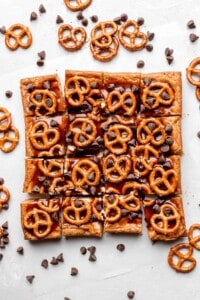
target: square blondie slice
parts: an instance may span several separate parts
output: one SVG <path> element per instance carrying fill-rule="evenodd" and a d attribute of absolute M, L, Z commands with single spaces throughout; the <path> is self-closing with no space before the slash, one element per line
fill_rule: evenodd
<path fill-rule="evenodd" d="M 166 241 L 175 240 L 181 237 L 186 236 L 187 232 L 186 230 L 184 213 L 182 201 L 181 197 L 170 196 L 172 197 L 158 198 L 155 197 L 151 198 L 147 198 L 143 201 L 144 211 L 144 215 L 148 232 L 149 238 L 153 241 L 159 240 Z"/>
<path fill-rule="evenodd" d="M 64 197 L 62 204 L 62 236 L 90 236 L 101 237 L 103 232 L 103 219 L 104 221 L 103 212 L 103 205 L 102 198 L 96 197 L 85 197 L 79 196 L 81 197 Z"/>
<path fill-rule="evenodd" d="M 105 214 L 105 218 L 104 231 L 110 233 L 129 233 L 142 234 L 142 208 L 140 199 L 132 193 L 125 195 L 115 195 L 117 194 L 107 195 L 105 194 L 103 198 L 103 202 Z"/>
<path fill-rule="evenodd" d="M 140 89 L 140 115 L 143 117 L 156 116 L 160 116 L 181 115 L 182 113 L 182 83 L 181 72 L 159 72 L 157 73 L 141 74 Z"/>
<path fill-rule="evenodd" d="M 55 116 L 53 117 L 25 117 L 25 132 L 26 152 L 26 156 L 35 157 L 55 157 L 64 156 L 66 153 L 66 134 L 68 131 L 68 116 Z"/>
<path fill-rule="evenodd" d="M 47 75 L 21 79 L 20 84 L 21 93 L 24 112 L 24 116 L 41 116 L 54 115 L 60 113 L 66 112 L 66 105 L 63 97 L 61 85 L 60 80 L 57 74 L 52 75 Z"/>
<path fill-rule="evenodd" d="M 139 73 L 127 73 L 123 72 L 119 73 L 111 73 L 105 72 L 103 76 L 103 93 L 105 101 L 102 107 L 102 112 L 107 115 L 112 114 L 128 116 L 135 116 L 137 115 L 139 100 L 138 98 L 139 94 L 140 76 L 142 75 Z"/>
<path fill-rule="evenodd" d="M 54 239 L 57 239 L 61 237 L 61 226 L 60 211 L 61 207 L 59 199 L 45 199 L 40 198 L 36 199 L 28 199 L 22 202 L 21 203 L 21 222 L 24 235 L 24 238 L 28 240 Z"/>

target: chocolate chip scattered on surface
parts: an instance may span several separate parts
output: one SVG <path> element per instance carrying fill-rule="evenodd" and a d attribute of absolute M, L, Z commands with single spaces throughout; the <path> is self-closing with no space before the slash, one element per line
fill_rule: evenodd
<path fill-rule="evenodd" d="M 34 21 L 37 20 L 38 16 L 36 12 L 33 11 L 30 16 L 30 21 Z"/>
<path fill-rule="evenodd" d="M 41 263 L 41 266 L 46 269 L 48 268 L 48 260 L 47 259 L 43 259 Z"/>
<path fill-rule="evenodd" d="M 199 38 L 199 36 L 194 33 L 191 33 L 189 36 L 189 40 L 193 43 L 197 41 Z"/>
<path fill-rule="evenodd" d="M 46 9 L 43 4 L 40 4 L 39 7 L 39 11 L 41 14 L 46 13 Z"/>
<path fill-rule="evenodd" d="M 78 269 L 76 267 L 72 267 L 71 270 L 71 271 L 70 275 L 73 276 L 77 276 L 78 274 Z"/>
<path fill-rule="evenodd" d="M 24 253 L 24 248 L 21 246 L 19 246 L 16 251 L 17 251 L 18 254 L 23 255 Z"/>
<path fill-rule="evenodd" d="M 127 296 L 129 299 L 133 299 L 135 295 L 135 292 L 131 290 L 132 291 L 128 291 Z"/>
<path fill-rule="evenodd" d="M 196 26 L 194 20 L 189 20 L 187 23 L 187 27 L 190 29 L 192 29 L 196 28 Z"/>
<path fill-rule="evenodd" d="M 11 90 L 7 90 L 5 93 L 5 95 L 7 98 L 11 98 L 13 94 L 13 93 Z"/>
<path fill-rule="evenodd" d="M 87 248 L 83 246 L 80 248 L 80 251 L 83 256 L 84 255 L 87 253 Z"/>
<path fill-rule="evenodd" d="M 26 279 L 31 285 L 35 277 L 35 275 L 28 275 L 27 274 Z"/>
<path fill-rule="evenodd" d="M 119 244 L 116 246 L 117 250 L 120 250 L 118 251 L 123 252 L 125 249 L 125 245 L 123 244 Z"/>
<path fill-rule="evenodd" d="M 63 23 L 64 21 L 64 19 L 59 15 L 57 15 L 56 19 L 56 23 L 59 24 Z"/>

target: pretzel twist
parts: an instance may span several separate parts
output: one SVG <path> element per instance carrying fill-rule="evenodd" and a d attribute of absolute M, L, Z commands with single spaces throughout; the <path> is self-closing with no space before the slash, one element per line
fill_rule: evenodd
<path fill-rule="evenodd" d="M 39 157 L 50 157 L 61 156 L 65 154 L 65 150 L 64 146 L 57 144 L 53 146 L 48 150 L 50 151 L 41 151 L 38 156 Z"/>
<path fill-rule="evenodd" d="M 149 143 L 150 143 L 155 146 L 159 146 L 165 143 L 166 137 L 167 136 L 164 128 L 159 120 L 154 118 L 149 118 L 147 119 L 143 119 L 140 123 L 137 129 L 137 138 L 139 143 L 143 145 Z M 147 126 L 151 123 L 155 125 L 155 127 L 153 130 Z M 159 138 L 156 137 L 160 136 L 159 137 Z"/>
<path fill-rule="evenodd" d="M 64 0 L 65 3 L 68 8 L 72 11 L 79 11 L 84 9 L 89 6 L 92 1 L 93 0 Z"/>
<path fill-rule="evenodd" d="M 63 172 L 63 166 L 61 162 L 54 160 L 47 159 L 49 160 L 44 159 L 40 159 L 39 161 L 38 159 L 38 167 L 41 172 L 46 176 L 54 178 L 54 177 L 58 177 L 62 176 Z"/>
<path fill-rule="evenodd" d="M 188 80 L 191 84 L 195 86 L 200 87 L 200 70 L 199 65 L 200 67 L 200 57 L 196 57 L 198 58 L 193 59 L 190 63 L 187 69 L 186 70 L 186 75 Z"/>
<path fill-rule="evenodd" d="M 128 175 L 131 169 L 131 161 L 129 157 L 125 156 L 116 156 L 113 154 L 109 154 L 108 156 L 103 159 L 102 167 L 103 169 L 103 173 L 105 177 L 106 180 L 113 183 L 118 183 L 125 179 Z"/>
<path fill-rule="evenodd" d="M 6 186 L 0 185 L 0 210 L 2 209 L 4 204 L 8 202 L 10 198 L 10 194 L 9 190 L 5 187 Z"/>
<path fill-rule="evenodd" d="M 178 183 L 178 179 L 176 171 L 172 169 L 166 170 L 165 171 L 162 167 L 156 166 L 151 172 L 149 177 L 150 185 L 151 188 L 157 195 L 162 196 L 166 196 L 175 192 Z"/>
<path fill-rule="evenodd" d="M 33 230 L 33 234 L 38 238 L 43 238 L 47 236 L 51 231 L 52 225 L 53 223 L 49 214 L 49 213 L 40 209 L 34 208 L 34 209 L 26 213 L 24 217 L 24 225 L 26 229 L 30 229 Z"/>
<path fill-rule="evenodd" d="M 2 107 L 0 107 L 0 132 L 5 131 L 9 129 L 11 125 L 11 114 L 6 108 Z"/>
<path fill-rule="evenodd" d="M 17 49 L 19 47 L 26 49 L 27 48 L 32 44 L 32 35 L 28 27 L 25 26 L 21 24 L 14 24 L 6 30 L 5 37 L 5 43 L 8 48 L 13 51 Z M 24 38 L 26 37 L 26 39 L 24 42 Z M 13 42 L 14 40 L 14 44 Z"/>
<path fill-rule="evenodd" d="M 63 24 L 59 27 L 58 34 L 58 41 L 61 46 L 65 49 L 69 51 L 76 51 L 80 49 L 81 49 L 85 42 L 87 37 L 85 29 L 82 27 L 73 27 L 69 24 Z"/>
<path fill-rule="evenodd" d="M 119 196 L 117 195 L 112 195 L 112 201 L 109 200 L 109 195 L 105 195 L 104 197 L 104 201 L 106 212 L 106 220 L 110 223 L 114 223 L 118 221 L 121 217 L 121 210 L 119 206 L 118 207 L 119 201 Z"/>
<path fill-rule="evenodd" d="M 42 210 L 48 212 L 49 214 L 55 212 L 59 211 L 59 207 L 58 202 L 57 204 L 54 200 L 50 199 L 51 200 L 40 200 L 37 202 L 37 206 Z"/>
<path fill-rule="evenodd" d="M 123 185 L 122 190 L 122 194 L 126 195 L 130 193 L 133 193 L 135 197 L 140 197 L 141 192 L 142 193 L 147 194 L 145 195 L 151 194 L 151 190 L 148 185 L 142 183 L 134 182 L 130 182 L 132 181 L 128 182 L 127 182 Z"/>
<path fill-rule="evenodd" d="M 43 114 L 48 115 L 52 114 L 56 112 L 57 102 L 55 94 L 52 91 L 40 89 L 35 89 L 30 95 L 30 101 L 35 107 L 35 115 L 38 116 L 45 115 Z M 39 99 L 37 99 L 38 95 L 40 96 Z"/>
<path fill-rule="evenodd" d="M 86 147 L 93 143 L 95 139 L 97 134 L 97 130 L 95 125 L 94 122 L 88 119 L 84 118 L 76 118 L 70 125 L 69 129 L 73 134 L 73 143 L 78 147 Z M 89 131 L 87 131 L 87 128 L 89 128 Z M 81 137 L 83 138 L 81 141 Z"/>
<path fill-rule="evenodd" d="M 124 208 L 128 210 L 128 211 L 135 212 L 139 210 L 141 206 L 139 198 L 137 197 L 132 193 L 129 194 L 124 196 L 119 196 L 119 205 Z"/>
<path fill-rule="evenodd" d="M 79 226 L 85 224 L 89 222 L 91 215 L 91 206 L 89 202 L 85 199 L 80 198 L 82 199 L 80 201 L 78 198 L 79 204 L 80 205 L 76 205 L 76 200 L 71 199 L 70 202 L 69 206 L 64 207 L 63 212 L 64 220 L 71 224 Z"/>
<path fill-rule="evenodd" d="M 1 150 L 6 153 L 13 151 L 17 145 L 19 141 L 19 132 L 17 128 L 13 126 L 10 126 L 10 127 L 7 131 L 3 132 L 3 134 L 1 138 L 0 139 L 0 150 Z"/>
<path fill-rule="evenodd" d="M 171 105 L 175 98 L 174 96 L 174 92 L 172 88 L 169 83 L 165 82 L 152 82 L 151 84 L 143 89 L 141 99 L 144 106 L 149 109 L 152 110 L 158 107 L 159 105 L 163 105 L 167 106 Z M 153 99 L 153 102 L 149 103 L 149 98 Z"/>
<path fill-rule="evenodd" d="M 180 225 L 181 218 L 180 215 L 175 207 L 171 205 L 166 203 L 167 204 L 162 205 L 158 214 L 155 214 L 151 217 L 150 222 L 153 228 L 156 232 L 161 233 L 165 235 L 173 233 L 177 231 Z M 167 214 L 166 212 L 167 209 Z M 170 210 L 170 214 L 169 212 Z"/>
<path fill-rule="evenodd" d="M 94 162 L 88 159 L 80 159 L 75 165 L 72 170 L 72 182 L 73 182 L 75 186 L 83 186 L 85 185 L 94 186 L 98 185 L 100 181 L 100 177 L 101 177 L 98 165 Z"/>
<path fill-rule="evenodd" d="M 89 83 L 86 79 L 86 78 L 79 76 L 75 76 L 66 80 L 65 89 L 65 95 L 67 99 L 67 100 L 72 106 L 77 107 L 81 106 L 83 103 L 85 95 L 89 93 L 90 89 L 90 87 Z"/>
<path fill-rule="evenodd" d="M 121 94 L 119 91 L 113 91 L 109 93 L 106 99 L 106 103 L 109 111 L 113 113 L 119 111 L 117 110 L 122 109 L 124 114 L 131 116 L 132 116 L 136 109 L 136 106 L 137 102 L 134 93 L 130 92 L 125 92 Z M 126 100 L 131 100 L 131 104 L 127 104 Z"/>
<path fill-rule="evenodd" d="M 194 235 L 194 232 L 198 230 L 199 232 L 200 230 L 200 224 L 194 224 L 192 225 L 191 225 L 188 232 L 188 236 L 189 242 L 195 249 L 200 250 L 200 243 L 199 245 L 200 239 L 200 235 L 198 234 L 199 235 Z"/>
<path fill-rule="evenodd" d="M 193 247 L 189 244 L 185 243 L 182 243 L 178 244 L 173 247 L 171 247 L 168 256 L 168 262 L 171 267 L 178 272 L 181 272 L 186 273 L 191 271 L 195 268 L 196 264 L 196 261 L 194 257 L 192 256 L 193 252 Z M 185 262 L 189 263 L 185 267 Z M 186 253 L 185 251 L 186 249 Z"/>
<path fill-rule="evenodd" d="M 139 26 L 137 22 L 133 20 L 128 20 L 120 27 L 119 32 L 119 40 L 122 45 L 127 49 L 131 51 L 135 51 L 144 48 L 147 42 L 147 35 L 140 31 Z"/>

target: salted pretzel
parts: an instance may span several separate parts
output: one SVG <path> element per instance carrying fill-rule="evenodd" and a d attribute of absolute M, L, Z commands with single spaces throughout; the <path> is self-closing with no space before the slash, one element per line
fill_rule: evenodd
<path fill-rule="evenodd" d="M 149 119 L 145 119 L 141 120 L 137 129 L 137 138 L 139 143 L 143 145 L 149 143 L 150 143 L 155 146 L 159 146 L 165 143 L 165 142 L 167 135 L 164 127 L 158 119 L 152 118 L 147 118 Z M 153 130 L 150 126 L 150 124 L 153 124 Z"/>
<path fill-rule="evenodd" d="M 129 210 L 127 211 L 135 212 L 139 210 L 141 206 L 139 198 L 137 197 L 132 193 L 129 194 L 124 196 L 119 196 L 119 205 L 125 209 Z"/>
<path fill-rule="evenodd" d="M 196 265 L 196 261 L 194 257 L 192 256 L 193 252 L 193 248 L 190 244 L 186 243 L 180 243 L 170 248 L 168 255 L 168 262 L 171 267 L 178 272 L 181 272 L 186 273 L 191 271 L 194 269 Z M 187 263 L 187 265 L 184 264 Z"/>
<path fill-rule="evenodd" d="M 195 92 L 196 97 L 199 102 L 200 100 L 200 87 L 197 86 Z"/>
<path fill-rule="evenodd" d="M 74 27 L 69 24 L 63 24 L 59 27 L 58 32 L 58 41 L 61 46 L 65 49 L 69 51 L 76 51 L 82 48 L 86 40 L 87 35 L 85 29 L 82 27 Z"/>
<path fill-rule="evenodd" d="M 117 54 L 119 46 L 119 42 L 118 42 L 117 38 L 113 37 L 112 43 L 109 47 L 105 48 L 101 48 L 94 45 L 91 40 L 90 47 L 90 49 L 94 58 L 99 61 L 102 62 L 107 62 L 112 60 Z"/>
<path fill-rule="evenodd" d="M 80 225 L 88 223 L 90 219 L 91 215 L 91 207 L 90 202 L 85 199 L 81 198 L 80 200 L 79 198 L 75 200 L 73 199 L 74 198 L 70 199 L 70 205 L 63 208 L 63 216 L 65 220 L 66 221 L 71 224 L 74 225 L 80 226 Z"/>
<path fill-rule="evenodd" d="M 53 92 L 46 89 L 35 89 L 30 95 L 30 101 L 35 107 L 35 115 L 37 116 L 54 114 L 56 112 L 57 102 L 56 96 Z"/>
<path fill-rule="evenodd" d="M 53 146 L 48 150 L 50 151 L 41 151 L 38 155 L 38 157 L 48 157 L 63 156 L 65 154 L 65 150 L 64 146 L 57 144 Z"/>
<path fill-rule="evenodd" d="M 42 200 L 38 200 L 37 205 L 40 209 L 49 213 L 51 213 L 59 211 L 59 207 L 58 203 L 57 203 L 51 199 L 47 200 L 46 199 Z"/>
<path fill-rule="evenodd" d="M 143 183 L 139 183 L 135 181 L 135 182 L 130 181 L 128 182 L 127 182 L 123 185 L 122 190 L 122 194 L 125 195 L 130 194 L 128 193 L 133 193 L 135 197 L 140 197 L 141 193 L 142 194 L 146 195 L 151 194 L 151 190 L 148 185 L 147 185 Z"/>
<path fill-rule="evenodd" d="M 128 91 L 121 94 L 119 91 L 113 90 L 115 91 L 110 92 L 107 97 L 106 99 L 106 103 L 109 111 L 113 113 L 119 110 L 120 109 L 122 109 L 124 114 L 131 116 L 132 116 L 135 111 L 136 107 L 136 98 L 133 92 L 128 92 Z M 131 105 L 130 103 L 131 101 Z"/>
<path fill-rule="evenodd" d="M 11 114 L 6 108 L 2 107 L 0 107 L 0 132 L 5 131 L 9 129 L 11 125 Z"/>
<path fill-rule="evenodd" d="M 95 186 L 99 184 L 101 175 L 100 174 L 99 168 L 97 164 L 89 159 L 80 159 L 75 165 L 72 170 L 72 182 L 73 182 L 75 186 L 84 186 L 86 185 L 91 186 Z"/>
<path fill-rule="evenodd" d="M 171 105 L 175 98 L 174 96 L 174 92 L 172 88 L 168 82 L 152 82 L 152 83 L 143 89 L 142 93 L 141 100 L 144 106 L 149 109 L 152 110 L 156 108 L 160 105 L 164 105 L 167 106 Z M 151 99 L 154 101 L 150 101 L 149 103 L 149 99 Z"/>
<path fill-rule="evenodd" d="M 68 180 L 64 180 L 63 177 L 55 177 L 57 178 L 53 178 L 51 185 L 48 190 L 49 194 L 52 195 L 57 195 L 64 194 L 69 195 L 74 187 L 72 181 Z"/>
<path fill-rule="evenodd" d="M 166 203 L 160 207 L 160 212 L 152 215 L 150 222 L 154 230 L 157 232 L 165 235 L 170 234 L 176 232 L 179 227 L 181 219 L 180 215 L 175 207 L 171 205 Z"/>
<path fill-rule="evenodd" d="M 0 150 L 1 150 L 6 153 L 13 151 L 17 145 L 19 141 L 19 132 L 17 128 L 13 126 L 10 126 L 10 127 L 7 131 L 3 132 L 1 137 L 0 138 Z"/>
<path fill-rule="evenodd" d="M 51 231 L 52 225 L 53 224 L 50 216 L 49 213 L 40 209 L 34 208 L 25 214 L 24 219 L 24 225 L 26 229 L 33 230 L 33 233 L 35 237 L 39 238 L 43 238 L 47 236 Z"/>
<path fill-rule="evenodd" d="M 32 42 L 32 35 L 28 27 L 27 27 L 22 24 L 14 24 L 7 29 L 5 35 L 5 43 L 8 48 L 13 51 L 20 47 L 25 49 L 31 46 Z"/>
<path fill-rule="evenodd" d="M 195 230 L 196 231 L 200 231 L 200 224 L 195 224 L 191 225 L 188 232 L 188 236 L 189 242 L 195 249 L 200 250 L 200 234 L 196 235 L 194 235 Z"/>
<path fill-rule="evenodd" d="M 30 139 L 32 145 L 38 150 L 46 150 L 52 147 L 53 146 L 58 142 L 60 138 L 60 134 L 58 130 L 54 128 L 49 128 L 49 126 L 47 122 L 43 121 L 37 121 L 32 127 L 30 131 L 29 139 Z"/>
<path fill-rule="evenodd" d="M 0 185 L 0 211 L 4 206 L 4 204 L 8 203 L 8 202 L 10 198 L 10 194 L 9 190 L 5 187 L 6 186 Z"/>
<path fill-rule="evenodd" d="M 128 175 L 131 169 L 131 160 L 129 157 L 125 156 L 115 156 L 114 154 L 110 154 L 104 158 L 103 159 L 102 167 L 103 169 L 103 173 L 105 177 L 106 180 L 113 183 L 118 183 L 125 179 Z"/>
<path fill-rule="evenodd" d="M 110 125 L 108 129 L 104 134 L 104 142 L 105 146 L 111 153 L 119 155 L 124 153 L 126 152 L 128 148 L 128 144 L 126 143 L 131 140 L 133 135 L 131 130 L 132 129 L 128 127 L 120 124 L 115 124 L 111 126 Z"/>
<path fill-rule="evenodd" d="M 91 4 L 92 0 L 64 0 L 65 3 L 68 8 L 72 11 L 78 11 L 83 10 Z"/>
<path fill-rule="evenodd" d="M 195 86 L 200 87 L 200 57 L 196 57 L 198 58 L 193 59 L 190 63 L 187 69 L 186 70 L 186 75 L 188 80 L 191 84 Z"/>
<path fill-rule="evenodd" d="M 66 80 L 65 87 L 65 95 L 67 100 L 71 106 L 78 107 L 82 105 L 83 104 L 85 95 L 89 93 L 90 89 L 90 87 L 89 83 L 85 77 L 78 76 L 74 76 L 74 77 L 69 78 Z"/>
<path fill-rule="evenodd" d="M 71 122 L 69 127 L 69 131 L 73 133 L 73 142 L 76 147 L 86 147 L 90 145 L 94 142 L 95 139 L 97 134 L 97 130 L 95 125 L 94 122 L 86 118 L 83 118 L 79 117 L 81 118 L 76 118 L 75 120 Z"/>
<path fill-rule="evenodd" d="M 166 196 L 175 192 L 176 188 L 177 188 L 178 180 L 176 171 L 174 169 L 164 170 L 162 167 L 158 166 L 154 168 L 153 169 L 149 176 L 149 180 L 151 189 L 158 195 L 161 196 Z"/>
<path fill-rule="evenodd" d="M 119 40 L 122 45 L 127 49 L 131 51 L 135 51 L 144 48 L 147 42 L 147 35 L 140 31 L 140 30 L 139 26 L 137 22 L 133 20 L 128 20 L 120 27 L 119 32 Z"/>
<path fill-rule="evenodd" d="M 118 207 L 119 201 L 119 196 L 117 195 L 105 195 L 104 197 L 104 201 L 106 216 L 106 221 L 110 222 L 111 223 L 117 222 L 121 217 L 121 210 L 119 206 Z"/>
<path fill-rule="evenodd" d="M 156 160 L 158 159 L 159 155 L 158 151 L 149 145 L 143 145 L 139 146 L 136 146 L 133 150 L 132 152 L 133 160 L 134 173 L 138 173 L 140 176 L 144 176 L 148 174 L 151 171 Z"/>
<path fill-rule="evenodd" d="M 43 175 L 50 177 L 58 177 L 62 175 L 63 175 L 63 164 L 60 162 L 55 160 L 47 159 L 39 159 L 38 162 L 38 166 L 39 170 L 43 173 Z"/>

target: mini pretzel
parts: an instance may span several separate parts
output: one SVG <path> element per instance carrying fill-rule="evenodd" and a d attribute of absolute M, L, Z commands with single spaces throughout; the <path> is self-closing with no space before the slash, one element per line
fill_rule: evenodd
<path fill-rule="evenodd" d="M 119 201 L 119 196 L 117 195 L 112 195 L 112 201 L 109 200 L 111 196 L 107 195 L 105 195 L 104 198 L 104 202 L 106 210 L 106 221 L 113 223 L 117 221 L 121 218 L 121 210 L 119 206 L 118 207 Z"/>
<path fill-rule="evenodd" d="M 70 192 L 74 187 L 72 181 L 68 180 L 67 181 L 62 178 L 64 177 L 55 177 L 57 178 L 53 178 L 53 180 L 49 189 L 49 194 L 54 195 L 60 195 L 62 193 L 66 194 L 70 194 Z"/>
<path fill-rule="evenodd" d="M 29 137 L 32 144 L 36 149 L 41 150 L 47 150 L 58 142 L 60 138 L 60 134 L 58 130 L 54 128 L 49 128 L 48 123 L 47 123 L 44 121 L 38 121 L 32 126 Z"/>
<path fill-rule="evenodd" d="M 38 200 L 37 204 L 40 209 L 49 213 L 51 213 L 59 211 L 59 207 L 58 203 L 57 203 L 51 199 L 49 200 Z"/>
<path fill-rule="evenodd" d="M 35 104 L 35 115 L 38 116 L 45 115 L 49 115 L 55 113 L 56 111 L 57 102 L 55 94 L 52 91 L 40 89 L 37 89 L 33 91 L 30 96 L 30 101 L 34 106 Z"/>
<path fill-rule="evenodd" d="M 24 217 L 24 225 L 26 229 L 30 229 L 33 230 L 34 235 L 38 238 L 43 238 L 47 236 L 51 231 L 52 224 L 53 224 L 50 216 L 47 212 L 36 208 L 34 208 L 34 209 L 26 213 L 26 214 Z"/>
<path fill-rule="evenodd" d="M 21 24 L 14 24 L 6 30 L 5 37 L 5 43 L 8 48 L 13 51 L 17 49 L 19 47 L 21 47 L 25 49 L 29 47 L 32 43 L 32 35 L 28 27 L 25 26 Z M 26 38 L 25 42 L 24 39 L 24 38 Z M 13 42 L 14 40 L 14 44 Z"/>
<path fill-rule="evenodd" d="M 131 211 L 134 212 L 139 210 L 141 206 L 139 198 L 137 197 L 132 193 L 128 194 L 130 195 L 122 196 L 119 197 L 119 202 L 120 206 L 124 207 L 122 208 L 129 210 L 127 211 Z"/>
<path fill-rule="evenodd" d="M 135 195 L 133 196 L 140 197 L 141 194 L 145 194 L 146 195 L 151 194 L 151 191 L 148 185 L 141 183 L 135 182 L 129 181 L 131 182 L 127 182 L 123 185 L 122 192 L 123 195 L 127 195 L 127 194 L 132 193 Z"/>
<path fill-rule="evenodd" d="M 127 49 L 131 51 L 135 51 L 144 48 L 147 42 L 147 35 L 140 31 L 139 26 L 137 22 L 133 20 L 128 20 L 120 27 L 119 32 L 119 40 L 122 45 Z"/>
<path fill-rule="evenodd" d="M 115 112 L 120 109 L 123 109 L 123 113 L 127 115 L 132 116 L 135 111 L 136 107 L 136 98 L 133 92 L 125 92 L 122 94 L 118 91 L 111 91 L 113 92 L 109 93 L 107 98 L 106 99 L 107 106 L 109 111 L 114 113 Z M 131 101 L 131 104 L 126 102 L 127 100 Z"/>
<path fill-rule="evenodd" d="M 51 177 L 58 177 L 62 175 L 63 173 L 63 165 L 59 161 L 53 160 L 47 159 L 49 160 L 44 159 L 40 159 L 39 161 L 38 159 L 38 167 L 42 173 L 46 176 Z"/>
<path fill-rule="evenodd" d="M 6 108 L 0 107 L 0 132 L 5 131 L 9 129 L 11 125 L 11 114 Z"/>
<path fill-rule="evenodd" d="M 80 225 L 88 223 L 90 219 L 91 215 L 91 206 L 89 202 L 89 201 L 86 200 L 81 198 L 82 199 L 76 199 L 78 200 L 71 199 L 70 202 L 70 206 L 65 207 L 63 210 L 63 214 L 65 221 L 66 221 L 71 224 L 79 226 Z M 76 204 L 76 200 L 78 202 L 78 204 Z"/>
<path fill-rule="evenodd" d="M 103 160 L 103 165 L 102 163 L 103 173 L 107 181 L 115 183 L 118 183 L 125 179 L 128 175 L 131 169 L 131 161 L 129 157 L 125 156 L 115 156 L 114 154 L 110 154 L 105 158 Z"/>
<path fill-rule="evenodd" d="M 72 11 L 79 11 L 84 9 L 89 6 L 92 1 L 93 0 L 64 0 L 65 3 L 68 8 Z"/>
<path fill-rule="evenodd" d="M 88 159 L 82 159 L 76 163 L 72 170 L 72 180 L 75 186 L 85 186 L 83 185 L 95 186 L 99 184 L 100 178 L 101 177 L 99 169 L 97 164 L 94 162 Z"/>
<path fill-rule="evenodd" d="M 4 204 L 8 202 L 10 198 L 10 194 L 9 190 L 5 187 L 6 186 L 0 185 L 0 210 L 3 208 Z"/>
<path fill-rule="evenodd" d="M 172 193 L 174 193 L 177 187 L 178 181 L 177 175 L 176 171 L 172 169 L 166 170 L 165 171 L 162 167 L 156 166 L 151 172 L 149 177 L 150 185 L 150 186 L 155 193 L 160 196 L 166 196 Z"/>
<path fill-rule="evenodd" d="M 84 96 L 90 91 L 90 87 L 89 83 L 86 79 L 86 78 L 79 76 L 75 76 L 70 78 L 66 81 L 65 88 L 65 95 L 67 100 L 70 104 L 71 105 L 75 107 L 78 107 L 82 105 L 84 101 Z"/>
<path fill-rule="evenodd" d="M 188 236 L 189 242 L 195 249 L 200 250 L 200 243 L 199 245 L 200 239 L 200 235 L 195 235 L 194 237 L 194 231 L 198 230 L 199 232 L 200 230 L 200 224 L 195 224 L 191 225 L 188 232 Z"/>
<path fill-rule="evenodd" d="M 90 44 L 90 49 L 94 58 L 99 61 L 102 62 L 106 62 L 110 61 L 116 56 L 118 51 L 119 45 L 117 38 L 113 37 L 113 40 L 111 45 L 107 48 L 100 48 L 92 44 L 92 40 Z"/>
<path fill-rule="evenodd" d="M 131 140 L 132 136 L 133 135 L 131 130 L 129 127 L 119 124 L 115 124 L 111 126 L 110 126 L 106 132 L 104 134 L 104 141 L 106 148 L 108 148 L 110 152 L 111 152 L 118 155 L 125 153 L 127 150 L 128 146 L 127 142 Z"/>
<path fill-rule="evenodd" d="M 138 127 L 137 130 L 137 138 L 139 143 L 143 145 L 149 143 L 150 143 L 155 146 L 158 146 L 163 145 L 166 139 L 166 133 L 164 127 L 158 119 L 152 118 L 147 118 L 149 119 L 144 119 L 140 122 Z M 155 126 L 156 127 L 152 129 L 147 125 L 149 124 L 154 124 Z"/>
<path fill-rule="evenodd" d="M 38 155 L 38 157 L 48 157 L 63 156 L 65 154 L 65 150 L 64 146 L 57 144 L 53 146 L 48 150 L 50 151 L 41 151 Z"/>
<path fill-rule="evenodd" d="M 175 207 L 169 204 L 165 204 L 161 206 L 160 211 L 158 214 L 153 214 L 150 220 L 150 222 L 153 228 L 156 232 L 161 233 L 165 235 L 173 233 L 179 228 L 180 222 L 180 215 Z M 166 212 L 167 210 L 167 214 Z M 170 210 L 170 214 L 169 212 Z"/>
<path fill-rule="evenodd" d="M 11 126 L 7 131 L 3 132 L 3 134 L 1 138 L 0 139 L 0 150 L 1 150 L 6 153 L 10 152 L 14 150 L 19 141 L 19 132 L 17 128 L 13 126 Z"/>
<path fill-rule="evenodd" d="M 152 82 L 151 84 L 143 89 L 141 99 L 145 107 L 151 110 L 156 108 L 160 105 L 164 105 L 167 106 L 171 105 L 175 98 L 174 96 L 174 92 L 171 86 L 166 82 Z M 149 99 L 153 100 L 149 104 Z"/>
<path fill-rule="evenodd" d="M 73 28 L 71 25 L 67 24 L 63 24 L 59 27 L 58 34 L 58 41 L 60 45 L 64 48 L 69 51 L 75 51 L 81 49 L 81 48 L 84 44 L 86 40 L 86 32 L 84 28 L 82 27 L 77 27 Z"/>
<path fill-rule="evenodd" d="M 146 175 L 151 171 L 156 160 L 158 159 L 159 155 L 158 151 L 149 145 L 136 146 L 132 153 L 133 154 L 133 158 L 134 172 L 137 173 L 141 176 L 145 176 Z"/>
<path fill-rule="evenodd" d="M 73 134 L 73 142 L 76 147 L 86 147 L 93 143 L 95 139 L 97 134 L 97 130 L 95 124 L 90 120 L 86 118 L 76 118 L 70 125 L 69 129 Z"/>
<path fill-rule="evenodd" d="M 171 247 L 168 256 L 168 262 L 171 267 L 178 272 L 181 272 L 186 273 L 191 271 L 195 268 L 196 264 L 196 261 L 194 257 L 192 256 L 193 252 L 193 247 L 189 244 L 185 243 L 182 243 L 178 244 L 173 247 Z M 186 263 L 190 263 L 185 266 L 183 265 Z M 185 254 L 185 250 L 187 251 Z"/>
<path fill-rule="evenodd" d="M 200 57 L 196 57 L 198 58 L 193 59 L 186 70 L 186 75 L 188 80 L 191 84 L 195 86 L 200 87 Z"/>

